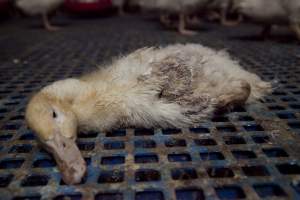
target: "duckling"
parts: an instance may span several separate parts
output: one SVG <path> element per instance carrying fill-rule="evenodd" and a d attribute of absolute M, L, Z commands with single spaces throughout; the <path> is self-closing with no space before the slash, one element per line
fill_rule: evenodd
<path fill-rule="evenodd" d="M 293 31 L 296 35 L 300 41 L 300 1 L 298 0 L 236 0 L 236 8 L 238 12 L 256 22 L 263 25 L 264 27 L 261 35 L 265 38 L 270 34 L 272 26 L 275 25 L 288 25 Z"/>
<path fill-rule="evenodd" d="M 56 9 L 61 5 L 63 4 L 64 0 L 16 0 L 15 5 L 24 12 L 29 15 L 40 15 L 42 16 L 43 24 L 46 30 L 53 31 L 59 30 L 58 29 L 58 27 L 53 26 L 49 21 L 48 14 Z"/>
<path fill-rule="evenodd" d="M 196 44 L 178 44 L 160 48 L 142 48 L 103 67 L 96 71 L 78 78 L 71 78 L 54 82 L 34 95 L 27 106 L 25 117 L 29 127 L 36 133 L 39 139 L 48 151 L 52 152 L 62 173 L 64 181 L 69 184 L 79 183 L 86 170 L 86 165 L 75 143 L 77 130 L 85 132 L 93 130 L 103 132 L 122 127 L 167 128 L 174 127 L 178 128 L 195 127 L 208 118 L 218 109 L 254 102 L 272 91 L 271 83 L 263 81 L 256 75 L 246 71 L 224 51 L 218 51 Z"/>
<path fill-rule="evenodd" d="M 141 8 L 152 9 L 160 10 L 162 14 L 160 18 L 161 20 L 164 24 L 168 24 L 170 20 L 167 19 L 168 14 L 173 13 L 178 14 L 179 18 L 179 22 L 177 26 L 177 29 L 180 34 L 187 35 L 195 35 L 196 33 L 195 31 L 187 30 L 186 25 L 186 21 L 189 15 L 190 14 L 203 8 L 209 0 L 183 0 L 185 1 L 179 0 L 140 0 L 139 5 Z"/>

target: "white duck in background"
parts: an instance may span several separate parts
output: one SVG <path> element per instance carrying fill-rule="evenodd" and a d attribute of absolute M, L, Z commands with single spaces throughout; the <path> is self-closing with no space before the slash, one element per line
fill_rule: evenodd
<path fill-rule="evenodd" d="M 196 34 L 196 32 L 189 30 L 187 30 L 186 26 L 186 22 L 189 15 L 200 10 L 204 8 L 209 0 L 157 0 L 140 0 L 138 3 L 141 8 L 152 9 L 160 10 L 162 14 L 161 17 L 161 21 L 165 24 L 167 24 L 169 20 L 166 18 L 168 18 L 167 14 L 178 14 L 179 18 L 179 22 L 177 28 L 179 33 L 180 33 L 184 35 L 192 35 Z"/>
<path fill-rule="evenodd" d="M 254 102 L 273 90 L 270 83 L 262 81 L 257 75 L 246 71 L 224 51 L 217 51 L 195 44 L 182 45 L 178 44 L 162 48 L 143 48 L 113 62 L 112 64 L 79 78 L 72 78 L 55 82 L 44 88 L 31 99 L 26 110 L 26 120 L 30 128 L 34 130 L 42 144 L 54 155 L 65 182 L 69 184 L 74 184 L 80 181 L 86 170 L 85 163 L 75 142 L 78 129 L 85 131 L 91 130 L 103 132 L 122 127 L 166 128 L 175 127 L 179 128 L 190 127 L 195 127 L 208 118 L 218 109 Z"/>
<path fill-rule="evenodd" d="M 263 25 L 264 27 L 262 33 L 263 37 L 267 37 L 270 33 L 273 25 L 282 25 L 289 26 L 294 32 L 299 40 L 300 40 L 300 0 L 236 0 L 236 4 L 235 6 L 238 12 L 243 15 L 249 18 L 255 22 Z"/>
<path fill-rule="evenodd" d="M 61 5 L 63 4 L 64 0 L 15 0 L 15 5 L 24 12 L 29 15 L 33 15 L 31 16 L 37 15 L 41 15 L 43 20 L 43 24 L 46 30 L 53 31 L 58 30 L 58 27 L 53 26 L 49 21 L 49 13 L 50 13 L 55 10 Z"/>

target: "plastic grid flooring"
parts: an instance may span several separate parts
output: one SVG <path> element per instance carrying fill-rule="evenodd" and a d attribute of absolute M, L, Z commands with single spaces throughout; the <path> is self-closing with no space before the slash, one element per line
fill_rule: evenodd
<path fill-rule="evenodd" d="M 198 35 L 194 37 L 184 37 L 163 29 L 153 21 L 136 17 L 124 17 L 68 21 L 69 25 L 57 33 L 50 33 L 30 27 L 37 22 L 30 20 L 3 22 L 0 32 L 1 57 L 0 68 L 0 195 L 0 199 L 22 200 L 53 199 L 144 200 L 164 200 L 168 199 L 187 200 L 216 199 L 300 199 L 300 113 L 300 76 L 299 60 L 300 50 L 294 39 L 286 39 L 286 33 L 280 33 L 270 41 L 258 41 L 255 36 L 259 29 L 254 26 L 241 26 L 232 28 L 210 25 Z M 195 42 L 219 49 L 225 48 L 241 61 L 243 66 L 268 80 L 279 79 L 280 87 L 263 102 L 244 108 L 238 108 L 223 116 L 217 116 L 193 129 L 179 130 L 173 129 L 159 130 L 119 130 L 108 133 L 79 134 L 78 144 L 88 164 L 88 174 L 80 185 L 68 186 L 63 183 L 50 155 L 39 147 L 32 132 L 28 130 L 24 122 L 24 108 L 29 96 L 43 86 L 59 79 L 78 75 L 95 68 L 96 63 L 108 62 L 113 57 L 143 46 L 162 45 L 177 43 Z"/>

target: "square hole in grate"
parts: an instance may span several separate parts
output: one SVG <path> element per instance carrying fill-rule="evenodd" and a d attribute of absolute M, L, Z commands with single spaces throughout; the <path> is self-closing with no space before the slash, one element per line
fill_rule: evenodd
<path fill-rule="evenodd" d="M 260 125 L 256 124 L 249 124 L 244 126 L 243 126 L 245 130 L 249 132 L 254 131 L 264 131 L 264 130 Z"/>
<path fill-rule="evenodd" d="M 270 142 L 270 140 L 269 136 L 260 136 L 254 135 L 256 136 L 252 136 L 253 141 L 258 144 L 266 143 Z"/>
<path fill-rule="evenodd" d="M 34 160 L 33 167 L 36 168 L 46 168 L 55 167 L 56 165 L 55 161 L 53 159 L 49 159 L 45 158 L 46 159 L 39 159 L 35 161 Z"/>
<path fill-rule="evenodd" d="M 168 135 L 181 134 L 181 132 L 182 134 L 181 129 L 163 129 L 162 132 L 164 135 Z"/>
<path fill-rule="evenodd" d="M 98 134 L 97 132 L 90 132 L 84 133 L 86 132 L 81 132 L 78 134 L 78 138 L 95 138 L 99 135 Z"/>
<path fill-rule="evenodd" d="M 212 146 L 217 145 L 217 142 L 213 139 L 195 139 L 194 141 L 196 145 L 201 146 Z"/>
<path fill-rule="evenodd" d="M 176 200 L 204 200 L 205 198 L 203 190 L 199 189 L 189 188 L 185 188 L 187 189 L 176 189 L 175 194 L 176 192 Z"/>
<path fill-rule="evenodd" d="M 272 106 L 268 106 L 269 110 L 275 111 L 278 110 L 282 110 L 286 109 L 282 106 L 276 105 Z"/>
<path fill-rule="evenodd" d="M 244 166 L 246 167 L 242 167 L 242 169 L 245 175 L 248 176 L 270 176 L 270 174 L 266 167 L 264 166 Z"/>
<path fill-rule="evenodd" d="M 226 125 L 228 126 L 218 126 L 216 127 L 219 132 L 236 132 L 237 131 L 235 127 L 230 125 Z"/>
<path fill-rule="evenodd" d="M 201 134 L 209 133 L 211 131 L 207 128 L 203 127 L 198 127 L 196 128 L 190 128 L 190 131 L 194 133 Z"/>
<path fill-rule="evenodd" d="M 282 97 L 281 100 L 285 102 L 294 102 L 298 100 L 292 97 Z"/>
<path fill-rule="evenodd" d="M 300 109 L 300 104 L 291 104 L 290 107 L 294 109 Z"/>
<path fill-rule="evenodd" d="M 107 132 L 106 135 L 106 137 L 121 137 L 126 136 L 126 130 L 122 129 L 118 130 L 116 130 L 111 132 Z"/>
<path fill-rule="evenodd" d="M 287 157 L 289 156 L 284 149 L 280 148 L 263 148 L 262 151 L 269 157 Z"/>
<path fill-rule="evenodd" d="M 233 150 L 232 153 L 236 159 L 253 159 L 257 157 L 255 153 L 253 151 L 243 150 Z"/>
<path fill-rule="evenodd" d="M 17 124 L 13 123 L 14 124 L 7 124 L 2 128 L 5 130 L 9 130 L 13 131 L 14 130 L 18 130 L 21 126 L 21 124 Z"/>
<path fill-rule="evenodd" d="M 14 176 L 11 174 L 8 174 L 4 175 L 0 175 L 0 188 L 7 187 L 10 183 L 12 180 Z"/>
<path fill-rule="evenodd" d="M 93 142 L 77 142 L 78 148 L 82 151 L 92 151 L 95 147 L 95 143 Z"/>
<path fill-rule="evenodd" d="M 257 184 L 253 185 L 253 187 L 259 196 L 262 198 L 277 196 L 287 196 L 287 194 L 285 192 L 279 185 L 271 183 L 268 183 L 264 184 Z"/>
<path fill-rule="evenodd" d="M 95 200 L 123 200 L 123 194 L 121 193 L 99 193 L 95 196 Z"/>
<path fill-rule="evenodd" d="M 98 179 L 98 183 L 119 183 L 124 181 L 124 172 L 122 171 L 116 170 L 112 170 L 114 171 L 101 171 Z"/>
<path fill-rule="evenodd" d="M 32 195 L 28 196 L 18 196 L 13 198 L 12 200 L 40 200 L 41 198 L 41 196 L 39 195 Z"/>
<path fill-rule="evenodd" d="M 144 191 L 140 192 L 136 192 L 135 196 L 135 200 L 164 200 L 164 196 L 162 192 L 160 191 Z"/>
<path fill-rule="evenodd" d="M 239 116 L 238 120 L 241 121 L 254 121 L 254 118 L 250 116 Z"/>
<path fill-rule="evenodd" d="M 277 116 L 281 119 L 295 119 L 296 117 L 294 113 L 277 113 Z"/>
<path fill-rule="evenodd" d="M 20 168 L 24 162 L 24 159 L 4 159 L 6 160 L 2 160 L 0 163 L 0 169 L 13 169 Z"/>
<path fill-rule="evenodd" d="M 20 140 L 34 140 L 35 139 L 35 135 L 31 133 L 28 133 L 21 135 L 19 139 Z"/>
<path fill-rule="evenodd" d="M 296 164 L 285 163 L 283 164 L 277 164 L 276 167 L 279 171 L 282 174 L 287 175 L 291 175 L 300 174 L 300 166 Z"/>
<path fill-rule="evenodd" d="M 110 156 L 108 157 L 102 157 L 101 162 L 101 164 L 106 165 L 116 165 L 125 163 L 125 157 L 123 156 Z"/>
<path fill-rule="evenodd" d="M 149 136 L 154 135 L 154 130 L 152 129 L 135 129 L 134 134 L 136 136 Z"/>
<path fill-rule="evenodd" d="M 22 144 L 20 145 L 14 145 L 9 151 L 9 153 L 27 153 L 31 152 L 32 148 L 32 145 L 28 144 Z"/>
<path fill-rule="evenodd" d="M 178 139 L 172 138 L 165 141 L 165 146 L 170 147 L 185 147 L 186 145 L 186 141 L 183 139 Z"/>
<path fill-rule="evenodd" d="M 80 200 L 82 199 L 82 195 L 79 193 L 75 194 L 65 194 L 56 196 L 53 200 Z"/>
<path fill-rule="evenodd" d="M 16 115 L 18 116 L 11 117 L 10 120 L 24 120 L 24 115 Z"/>
<path fill-rule="evenodd" d="M 138 154 L 136 155 L 135 156 L 135 163 L 157 163 L 159 160 L 157 155 L 155 154 Z"/>
<path fill-rule="evenodd" d="M 289 122 L 288 125 L 290 128 L 295 129 L 300 129 L 300 122 Z"/>
<path fill-rule="evenodd" d="M 207 152 L 203 153 L 200 153 L 200 155 L 201 159 L 205 161 L 208 160 L 223 160 L 225 159 L 224 155 L 220 152 Z"/>
<path fill-rule="evenodd" d="M 169 162 L 187 162 L 192 160 L 190 155 L 186 153 L 181 153 L 175 154 L 176 153 L 172 154 L 168 154 L 168 158 Z"/>
<path fill-rule="evenodd" d="M 196 170 L 192 168 L 175 168 L 177 169 L 172 169 L 171 171 L 171 175 L 174 180 L 182 180 L 197 179 L 198 177 Z"/>
<path fill-rule="evenodd" d="M 124 149 L 125 147 L 125 143 L 122 141 L 108 141 L 110 142 L 105 142 L 104 145 L 104 149 L 109 150 Z"/>
<path fill-rule="evenodd" d="M 246 197 L 246 196 L 242 188 L 241 187 L 232 185 L 233 186 L 223 186 L 215 188 L 217 195 L 220 199 L 241 199 Z"/>
<path fill-rule="evenodd" d="M 156 148 L 156 144 L 154 140 L 137 140 L 134 142 L 135 148 Z"/>
<path fill-rule="evenodd" d="M 228 137 L 223 137 L 224 140 L 226 145 L 233 145 L 242 144 L 246 144 L 246 142 L 244 138 L 239 136 L 232 136 Z"/>
<path fill-rule="evenodd" d="M 235 106 L 231 112 L 246 112 L 246 109 L 243 107 L 239 106 Z"/>
<path fill-rule="evenodd" d="M 4 135 L 0 135 L 0 141 L 7 141 L 9 140 L 14 136 L 10 134 L 6 134 Z"/>
<path fill-rule="evenodd" d="M 142 169 L 135 172 L 135 181 L 138 182 L 144 182 L 155 181 L 159 181 L 161 180 L 161 176 L 159 171 L 152 169 Z"/>
<path fill-rule="evenodd" d="M 44 186 L 48 184 L 49 178 L 49 177 L 45 175 L 40 175 L 35 174 L 27 176 L 23 181 L 22 179 L 21 186 L 25 187 L 29 187 Z"/>
<path fill-rule="evenodd" d="M 208 168 L 207 171 L 208 175 L 213 178 L 225 178 L 234 177 L 234 173 L 233 172 L 230 168 L 220 167 L 210 167 L 212 168 Z"/>
<path fill-rule="evenodd" d="M 214 116 L 211 120 L 214 122 L 228 122 L 229 120 L 227 117 L 223 116 Z"/>

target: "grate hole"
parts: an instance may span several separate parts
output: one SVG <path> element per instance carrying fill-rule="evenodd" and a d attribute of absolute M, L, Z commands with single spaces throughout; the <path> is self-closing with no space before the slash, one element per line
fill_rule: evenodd
<path fill-rule="evenodd" d="M 173 139 L 170 139 L 166 141 L 165 140 L 165 145 L 168 147 L 185 147 L 186 145 L 186 141 L 182 139 L 177 139 L 171 138 Z"/>
<path fill-rule="evenodd" d="M 41 196 L 39 195 L 34 195 L 30 196 L 22 196 L 14 197 L 13 200 L 40 200 L 41 198 Z"/>
<path fill-rule="evenodd" d="M 219 152 L 209 152 L 205 153 L 200 153 L 200 155 L 201 159 L 205 161 L 206 160 L 224 160 L 225 158 L 223 154 Z"/>
<path fill-rule="evenodd" d="M 106 137 L 121 137 L 126 136 L 126 130 L 120 129 L 121 130 L 117 130 L 110 132 L 106 133 Z"/>
<path fill-rule="evenodd" d="M 300 122 L 292 122 L 288 123 L 289 126 L 293 129 L 300 129 Z"/>
<path fill-rule="evenodd" d="M 250 116 L 240 116 L 238 120 L 241 121 L 255 121 L 253 120 L 255 119 Z"/>
<path fill-rule="evenodd" d="M 298 100 L 292 97 L 284 97 L 280 99 L 285 102 L 294 102 Z"/>
<path fill-rule="evenodd" d="M 171 162 L 186 162 L 191 161 L 191 156 L 189 154 L 185 153 L 180 153 L 182 154 L 169 154 L 168 156 L 168 160 Z"/>
<path fill-rule="evenodd" d="M 135 155 L 135 163 L 154 163 L 158 162 L 158 156 L 154 154 L 141 154 L 139 155 Z"/>
<path fill-rule="evenodd" d="M 204 200 L 205 198 L 203 191 L 199 189 L 176 189 L 176 199 L 179 200 Z"/>
<path fill-rule="evenodd" d="M 295 113 L 277 113 L 277 116 L 282 119 L 293 119 L 297 117 L 293 114 Z"/>
<path fill-rule="evenodd" d="M 258 144 L 266 143 L 270 142 L 270 140 L 269 136 L 252 136 L 253 141 Z"/>
<path fill-rule="evenodd" d="M 245 144 L 246 144 L 246 142 L 243 137 L 235 136 L 231 137 L 223 137 L 223 138 L 225 142 L 225 144 L 230 145 Z"/>
<path fill-rule="evenodd" d="M 242 167 L 242 169 L 246 176 L 269 176 L 270 174 L 266 167 L 262 166 L 245 166 L 247 167 Z"/>
<path fill-rule="evenodd" d="M 155 181 L 159 181 L 161 178 L 159 171 L 151 169 L 142 169 L 144 170 L 140 170 L 136 172 L 135 173 L 135 181 L 138 182 L 144 182 Z"/>
<path fill-rule="evenodd" d="M 273 111 L 279 110 L 283 110 L 286 109 L 282 106 L 277 105 L 273 106 L 269 106 L 268 108 Z"/>
<path fill-rule="evenodd" d="M 262 198 L 274 196 L 286 196 L 286 194 L 281 187 L 276 184 L 271 183 L 269 184 L 261 184 L 253 185 L 253 187 L 259 196 Z"/>
<path fill-rule="evenodd" d="M 236 150 L 232 151 L 232 153 L 236 159 L 252 159 L 256 158 L 256 156 L 254 152 L 253 151 L 241 150 Z"/>
<path fill-rule="evenodd" d="M 300 109 L 300 104 L 294 104 L 290 105 L 291 108 L 296 109 Z"/>
<path fill-rule="evenodd" d="M 235 186 L 221 186 L 223 187 L 219 187 L 215 188 L 217 195 L 220 199 L 239 199 L 244 198 L 246 197 L 244 192 L 241 187 Z"/>
<path fill-rule="evenodd" d="M 101 164 L 106 165 L 116 165 L 125 163 L 125 157 L 123 156 L 112 156 L 108 157 L 102 157 Z"/>
<path fill-rule="evenodd" d="M 11 169 L 20 168 L 24 162 L 24 159 L 5 159 L 7 160 L 2 160 L 0 163 L 0 169 Z"/>
<path fill-rule="evenodd" d="M 56 165 L 55 161 L 51 159 L 38 159 L 40 160 L 36 160 L 33 164 L 33 167 L 38 168 L 44 168 L 55 167 Z"/>
<path fill-rule="evenodd" d="M 97 132 L 89 132 L 87 133 L 81 132 L 78 134 L 78 138 L 95 138 L 99 135 L 98 134 Z"/>
<path fill-rule="evenodd" d="M 213 178 L 221 178 L 230 177 L 234 177 L 234 174 L 232 170 L 228 168 L 220 167 L 215 167 L 211 168 L 208 168 L 207 171 L 208 175 Z"/>
<path fill-rule="evenodd" d="M 45 175 L 31 175 L 29 176 L 28 176 L 22 181 L 21 185 L 24 187 L 29 187 L 44 186 L 48 184 L 49 177 Z"/>
<path fill-rule="evenodd" d="M 300 174 L 300 166 L 296 164 L 292 164 L 287 163 L 283 164 L 279 164 L 277 165 L 276 166 L 280 173 L 285 175 Z"/>
<path fill-rule="evenodd" d="M 199 127 L 195 128 L 190 128 L 190 131 L 194 133 L 201 134 L 205 133 L 209 133 L 211 131 L 207 128 L 203 127 Z"/>
<path fill-rule="evenodd" d="M 219 132 L 236 132 L 236 128 L 233 126 L 220 126 L 216 127 Z"/>
<path fill-rule="evenodd" d="M 251 125 L 247 125 L 243 126 L 246 131 L 264 131 L 264 130 L 260 125 L 254 124 L 249 124 Z"/>
<path fill-rule="evenodd" d="M 108 150 L 123 149 L 125 148 L 125 143 L 122 141 L 110 141 L 112 142 L 108 142 L 104 143 L 104 149 Z"/>
<path fill-rule="evenodd" d="M 34 140 L 35 138 L 35 137 L 32 133 L 29 133 L 21 135 L 20 140 Z"/>
<path fill-rule="evenodd" d="M 0 175 L 0 188 L 7 187 L 10 183 L 12 180 L 14 176 L 11 174 L 7 175 Z"/>
<path fill-rule="evenodd" d="M 179 129 L 163 129 L 162 132 L 164 135 L 168 135 L 179 134 L 181 133 L 181 130 Z"/>
<path fill-rule="evenodd" d="M 136 137 L 137 136 L 147 136 L 154 135 L 154 130 L 152 129 L 136 129 L 134 133 Z"/>
<path fill-rule="evenodd" d="M 18 130 L 21 126 L 21 124 L 7 124 L 2 128 L 5 130 Z"/>
<path fill-rule="evenodd" d="M 156 146 L 156 145 L 155 141 L 151 140 L 138 140 L 134 142 L 135 148 L 155 148 Z"/>
<path fill-rule="evenodd" d="M 171 175 L 174 180 L 182 180 L 197 179 L 197 173 L 195 169 L 191 168 L 181 168 L 177 169 L 172 169 L 171 171 Z"/>
<path fill-rule="evenodd" d="M 120 193 L 99 193 L 95 196 L 95 200 L 123 200 L 123 195 Z"/>
<path fill-rule="evenodd" d="M 80 200 L 82 199 L 82 195 L 80 194 L 66 194 L 62 195 L 59 195 L 54 198 L 54 200 Z"/>
<path fill-rule="evenodd" d="M 216 141 L 212 139 L 198 139 L 194 140 L 195 144 L 199 146 L 212 146 L 217 145 Z"/>
<path fill-rule="evenodd" d="M 13 135 L 8 134 L 6 135 L 0 135 L 0 141 L 6 141 L 10 140 L 13 136 Z"/>
<path fill-rule="evenodd" d="M 245 108 L 239 106 L 235 106 L 231 112 L 246 112 Z"/>
<path fill-rule="evenodd" d="M 111 171 L 101 171 L 101 172 L 98 179 L 98 183 L 116 183 L 123 182 L 124 180 L 124 172 L 122 171 L 115 170 Z"/>
<path fill-rule="evenodd" d="M 135 200 L 164 200 L 164 196 L 162 192 L 160 191 L 145 191 L 141 192 L 137 192 L 135 195 Z"/>
<path fill-rule="evenodd" d="M 95 148 L 95 144 L 92 142 L 78 142 L 77 144 L 79 149 L 82 151 L 91 151 Z"/>
<path fill-rule="evenodd" d="M 215 122 L 227 122 L 230 120 L 226 117 L 222 116 L 216 116 L 212 118 L 212 121 Z"/>
<path fill-rule="evenodd" d="M 31 152 L 32 148 L 32 145 L 27 144 L 24 144 L 20 145 L 16 145 L 12 147 L 9 151 L 9 153 L 27 153 Z"/>
<path fill-rule="evenodd" d="M 265 154 L 269 157 L 288 157 L 288 155 L 285 150 L 284 150 L 280 148 L 265 148 L 263 149 L 262 149 Z"/>
<path fill-rule="evenodd" d="M 18 116 L 11 117 L 10 120 L 24 120 L 24 116 L 22 115 L 16 115 Z"/>

